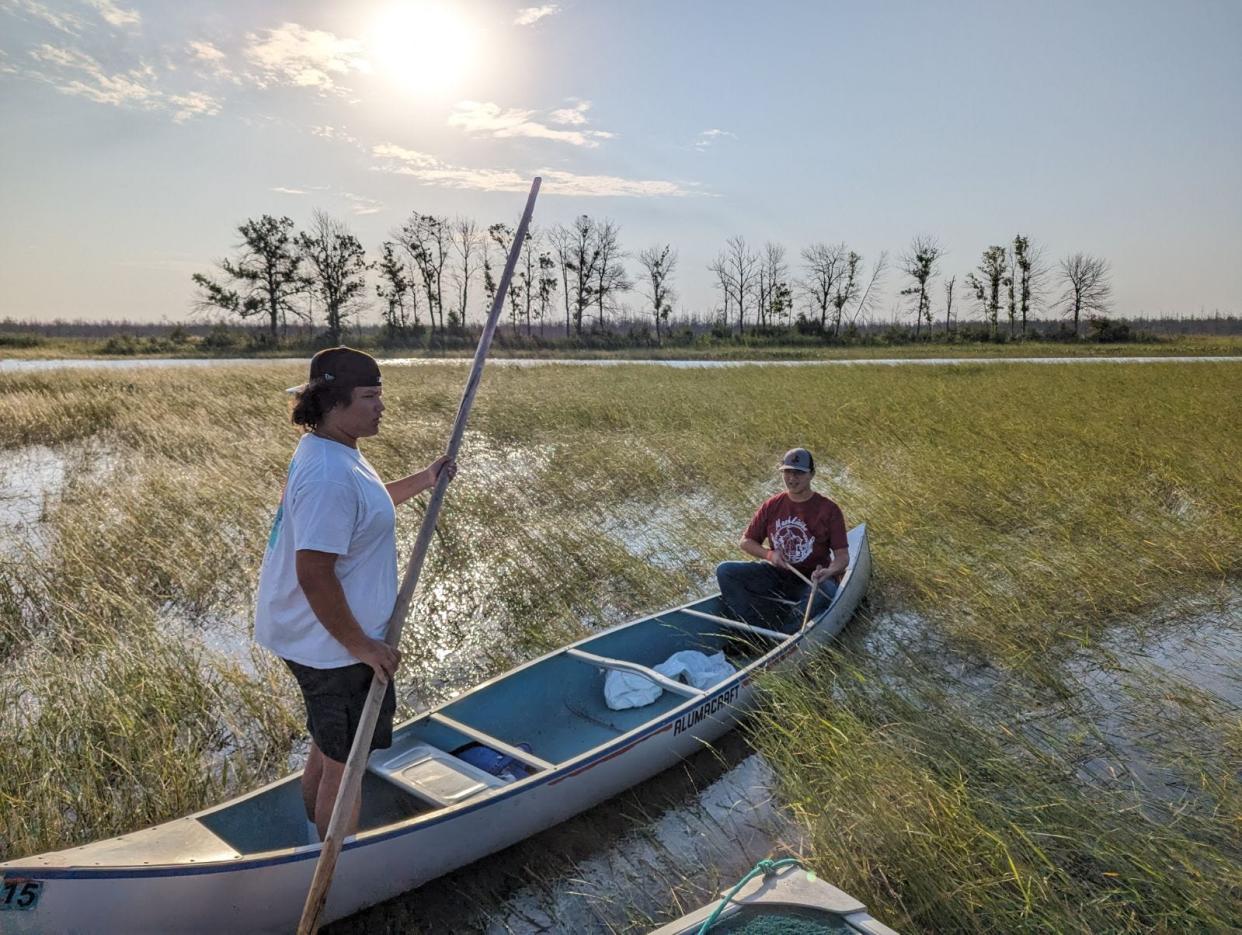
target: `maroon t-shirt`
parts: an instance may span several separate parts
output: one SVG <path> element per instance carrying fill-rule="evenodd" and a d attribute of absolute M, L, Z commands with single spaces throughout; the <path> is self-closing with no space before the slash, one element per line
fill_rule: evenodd
<path fill-rule="evenodd" d="M 778 549 L 794 567 L 808 575 L 818 566 L 827 566 L 830 562 L 829 549 L 837 551 L 848 547 L 846 527 L 842 511 L 836 503 L 818 493 L 813 493 L 809 499 L 800 503 L 792 500 L 787 492 L 781 492 L 768 499 L 760 506 L 743 536 L 761 544 L 767 539 L 771 548 Z"/>

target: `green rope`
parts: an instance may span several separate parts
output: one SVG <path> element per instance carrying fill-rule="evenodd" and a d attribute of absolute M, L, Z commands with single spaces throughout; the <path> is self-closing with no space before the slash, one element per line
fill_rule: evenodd
<path fill-rule="evenodd" d="M 742 887 L 757 875 L 762 874 L 766 877 L 771 875 L 781 868 L 787 866 L 793 866 L 804 867 L 801 861 L 795 858 L 784 858 L 778 860 L 764 859 L 759 861 L 723 898 L 712 913 L 699 929 L 697 935 L 706 935 L 715 924 L 719 916 Z"/>

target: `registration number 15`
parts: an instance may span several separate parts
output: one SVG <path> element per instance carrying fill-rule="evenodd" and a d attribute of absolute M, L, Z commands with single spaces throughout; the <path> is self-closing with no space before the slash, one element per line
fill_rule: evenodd
<path fill-rule="evenodd" d="M 37 906 L 43 887 L 43 882 L 21 878 L 4 878 L 0 885 L 0 911 L 7 910 L 32 910 Z"/>

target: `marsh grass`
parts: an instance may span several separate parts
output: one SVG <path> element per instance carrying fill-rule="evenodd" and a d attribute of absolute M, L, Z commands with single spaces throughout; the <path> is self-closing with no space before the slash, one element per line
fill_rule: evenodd
<path fill-rule="evenodd" d="M 782 450 L 799 443 L 817 453 L 820 485 L 871 530 L 876 567 L 870 616 L 854 626 L 869 647 L 825 656 L 809 681 L 774 682 L 755 741 L 780 774 L 783 794 L 814 838 L 817 867 L 897 927 L 910 930 L 1081 930 L 1087 917 L 1121 932 L 1236 923 L 1239 736 L 1237 708 L 1181 679 L 1132 680 L 1116 690 L 1153 720 L 1150 748 L 1175 750 L 1176 796 L 1146 787 L 1123 769 L 1112 783 L 1087 766 L 1100 758 L 1099 712 L 1082 703 L 1084 674 L 1107 667 L 1117 642 L 1140 641 L 1236 587 L 1242 550 L 1239 378 L 1234 363 L 920 368 L 496 368 L 488 371 L 404 641 L 401 679 L 436 700 L 595 627 L 703 593 L 760 498 L 776 488 L 772 467 Z M 66 846 L 188 812 L 283 771 L 302 731 L 294 685 L 259 652 L 246 667 L 165 625 L 169 616 L 210 629 L 218 619 L 247 619 L 263 546 L 295 439 L 281 389 L 299 380 L 302 364 L 274 363 L 270 367 L 0 376 L 0 447 L 93 445 L 113 460 L 108 472 L 76 474 L 46 509 L 35 546 L 0 564 L 0 796 L 0 858 Z M 424 465 L 443 446 L 467 367 L 453 365 L 387 371 L 384 432 L 363 449 L 385 477 Z M 403 555 L 416 534 L 422 504 L 402 509 L 399 528 Z M 947 664 L 988 678 L 952 689 Z"/>

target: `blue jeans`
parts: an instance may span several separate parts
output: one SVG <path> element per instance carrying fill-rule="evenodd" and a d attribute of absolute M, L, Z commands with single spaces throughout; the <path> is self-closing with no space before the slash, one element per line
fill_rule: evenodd
<path fill-rule="evenodd" d="M 761 561 L 728 561 L 718 565 L 716 572 L 723 605 L 736 619 L 749 624 L 790 633 L 800 626 L 809 595 L 809 587 L 793 573 Z M 836 582 L 826 578 L 817 589 L 812 609 L 812 618 L 826 609 L 837 588 Z"/>

